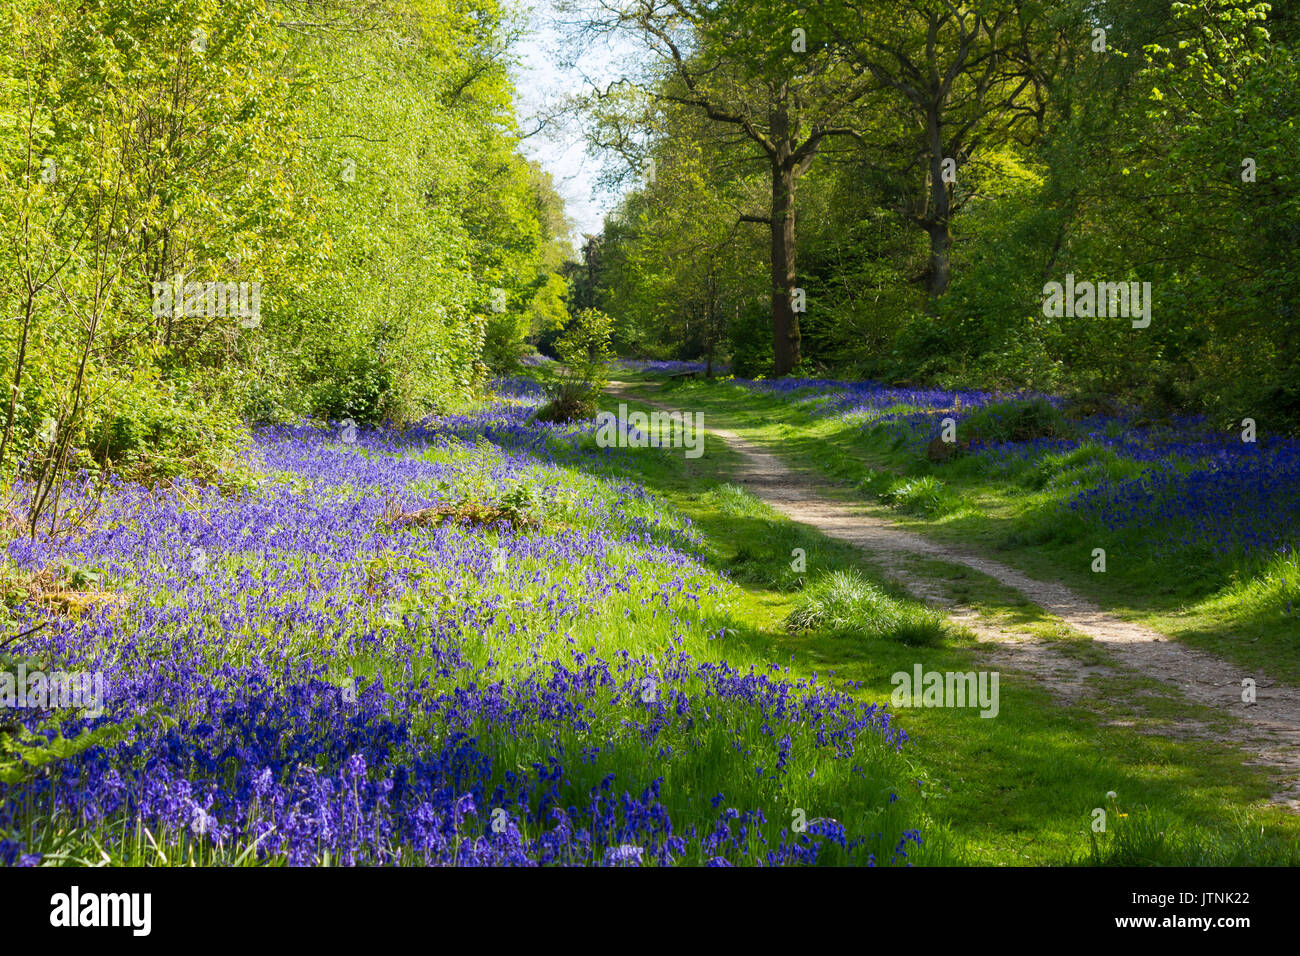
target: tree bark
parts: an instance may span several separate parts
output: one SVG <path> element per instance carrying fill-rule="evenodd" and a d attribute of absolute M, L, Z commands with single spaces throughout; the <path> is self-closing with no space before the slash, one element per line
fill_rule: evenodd
<path fill-rule="evenodd" d="M 932 222 L 927 228 L 930 238 L 929 273 L 928 291 L 931 297 L 938 297 L 945 294 L 949 285 L 951 267 L 950 260 L 951 234 L 946 220 L 939 222 Z"/>
<path fill-rule="evenodd" d="M 792 294 L 796 280 L 795 213 L 794 206 L 795 172 L 789 161 L 774 161 L 772 171 L 771 234 L 771 261 L 774 373 L 778 377 L 788 375 L 799 364 L 801 357 L 801 337 L 798 312 L 794 312 Z"/>
<path fill-rule="evenodd" d="M 952 239 L 950 229 L 951 207 L 951 193 L 949 184 L 943 181 L 944 147 L 938 102 L 930 109 L 927 124 L 930 143 L 931 203 L 930 213 L 924 225 L 929 236 L 930 246 L 928 273 L 928 290 L 931 297 L 943 296 L 949 286 L 951 269 L 950 254 Z"/>
<path fill-rule="evenodd" d="M 705 372 L 706 378 L 713 379 L 713 360 L 715 344 L 716 316 L 716 287 L 715 278 L 711 269 L 707 279 L 707 289 L 705 323 L 706 368 Z"/>

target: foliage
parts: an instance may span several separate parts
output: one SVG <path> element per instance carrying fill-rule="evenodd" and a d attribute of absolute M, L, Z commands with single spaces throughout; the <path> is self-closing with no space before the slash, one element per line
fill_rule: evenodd
<path fill-rule="evenodd" d="M 1027 441 L 1042 438 L 1058 439 L 1071 437 L 1075 432 L 1075 428 L 1051 401 L 1042 396 L 1029 399 L 987 404 L 962 417 L 958 429 L 959 438 L 966 441 L 994 444 Z"/>
<path fill-rule="evenodd" d="M 0 375 L 9 385 L 0 473 L 30 482 L 31 516 L 58 503 L 58 486 L 68 468 L 113 466 L 140 477 L 216 479 L 239 459 L 242 422 L 287 422 L 302 416 L 404 424 L 475 397 L 492 362 L 517 353 L 532 327 L 564 318 L 562 267 L 568 226 L 549 177 L 518 154 L 508 62 L 515 16 L 492 0 L 384 0 L 363 4 L 290 0 L 116 0 L 87 7 L 67 0 L 3 0 L 0 9 L 0 315 Z M 244 287 L 242 311 L 202 291 L 217 283 Z"/>
<path fill-rule="evenodd" d="M 934 385 L 1108 396 L 1158 412 L 1205 412 L 1227 421 L 1250 417 L 1282 433 L 1300 429 L 1300 378 L 1296 353 L 1300 223 L 1291 157 L 1300 151 L 1300 66 L 1291 14 L 1254 0 L 1026 3 L 953 4 L 916 0 L 879 9 L 850 0 L 828 0 L 808 6 L 807 41 L 837 44 L 836 58 L 878 81 L 841 119 L 854 135 L 831 139 L 798 183 L 797 286 L 807 301 L 799 320 L 805 374 L 825 370 L 902 385 Z M 653 159 L 656 176 L 628 193 L 602 235 L 597 299 L 618 316 L 615 340 L 656 356 L 694 357 L 702 353 L 696 306 L 711 274 L 710 298 L 724 305 L 727 343 L 739 373 L 752 377 L 777 372 L 757 307 L 771 288 L 765 235 L 742 217 L 761 209 L 766 189 L 762 166 L 744 137 L 728 137 L 692 110 L 671 76 L 658 75 L 637 104 L 640 137 L 625 150 L 640 164 Z M 1071 274 L 1079 281 L 1151 283 L 1150 326 L 1134 328 L 1128 316 L 1046 316 L 1043 287 Z M 790 37 L 770 27 L 758 64 L 780 59 Z M 736 85 L 727 89 L 740 113 L 758 108 L 763 91 Z M 936 183 L 935 160 L 954 159 L 955 180 Z M 937 92 L 911 85 L 950 75 L 952 87 Z M 721 34 L 683 22 L 707 47 Z M 934 280 L 945 255 L 951 278 L 942 293 Z M 718 23 L 742 16 L 722 3 Z M 812 73 L 823 60 L 810 55 L 803 63 Z"/>
<path fill-rule="evenodd" d="M 548 401 L 536 413 L 537 420 L 544 422 L 570 422 L 593 417 L 598 396 L 608 383 L 606 367 L 611 356 L 610 343 L 611 317 L 599 310 L 587 308 L 575 313 L 565 325 L 554 345 L 559 361 L 557 366 L 545 370 Z"/>
<path fill-rule="evenodd" d="M 483 497 L 473 492 L 457 494 L 451 502 L 410 511 L 397 511 L 382 519 L 387 526 L 398 528 L 419 527 L 435 527 L 447 521 L 478 528 L 503 527 L 510 530 L 530 530 L 540 527 L 539 504 L 533 491 L 526 484 L 518 483 L 494 495 Z M 439 490 L 446 494 L 451 492 L 450 484 L 440 483 Z"/>
<path fill-rule="evenodd" d="M 880 493 L 881 500 L 908 511 L 928 516 L 938 516 L 953 510 L 959 505 L 951 494 L 947 492 L 941 480 L 931 475 L 926 475 L 913 478 L 904 478 L 894 481 Z"/>

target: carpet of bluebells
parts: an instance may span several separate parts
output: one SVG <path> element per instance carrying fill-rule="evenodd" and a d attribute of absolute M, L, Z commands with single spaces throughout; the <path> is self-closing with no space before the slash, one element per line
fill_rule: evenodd
<path fill-rule="evenodd" d="M 628 371 L 651 374 L 671 375 L 692 373 L 703 374 L 709 366 L 703 361 L 626 359 L 619 359 L 614 368 L 621 368 Z M 712 371 L 715 376 L 726 376 L 730 370 L 730 363 L 714 363 Z"/>
<path fill-rule="evenodd" d="M 1300 512 L 1300 441 L 1260 433 L 1255 441 L 1244 441 L 1242 427 L 1216 428 L 1204 418 L 1180 417 L 1155 423 L 1134 412 L 1080 417 L 1073 437 L 972 445 L 971 451 L 986 472 L 1008 475 L 1023 471 L 1029 462 L 1087 447 L 1104 449 L 1141 466 L 1133 476 L 1080 487 L 1063 505 L 1072 515 L 1109 530 L 1141 537 L 1155 553 L 1178 554 L 1193 551 L 1256 556 L 1292 552 L 1300 538 L 1295 519 Z M 1060 408 L 1062 400 L 1057 397 L 969 390 L 888 387 L 877 383 L 788 378 L 774 381 L 739 382 L 745 388 L 789 399 L 818 417 L 833 416 L 893 435 L 896 444 L 922 456 L 928 443 L 940 434 L 944 417 L 959 418 L 994 403 L 1042 397 Z"/>
<path fill-rule="evenodd" d="M 103 673 L 107 689 L 105 712 L 17 710 L 5 716 L 67 751 L 0 787 L 0 864 L 47 865 L 72 861 L 331 864 L 569 865 L 908 864 L 921 847 L 902 732 L 886 712 L 818 679 L 798 679 L 733 647 L 727 610 L 735 588 L 701 563 L 697 533 L 638 485 L 617 477 L 607 456 L 629 452 L 596 448 L 589 428 L 530 424 L 536 387 L 522 379 L 501 384 L 502 400 L 473 414 L 440 418 L 401 432 L 279 426 L 256 433 L 253 460 L 263 480 L 239 496 L 185 483 L 161 489 L 114 483 L 82 530 L 53 540 L 19 538 L 8 543 L 8 562 L 33 571 L 57 561 L 95 570 L 108 599 L 74 617 L 19 605 L 18 631 L 49 621 L 17 648 L 45 668 Z M 530 530 L 402 523 L 391 518 L 472 494 L 487 498 L 526 486 L 544 523 Z"/>

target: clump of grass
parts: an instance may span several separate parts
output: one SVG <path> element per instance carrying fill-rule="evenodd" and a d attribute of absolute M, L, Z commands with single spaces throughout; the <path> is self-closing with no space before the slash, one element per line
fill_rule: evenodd
<path fill-rule="evenodd" d="M 735 516 L 770 516 L 770 509 L 748 490 L 739 485 L 731 483 L 724 483 L 713 488 L 701 496 L 701 502 L 726 515 Z"/>
<path fill-rule="evenodd" d="M 1300 850 L 1292 838 L 1266 831 L 1243 814 L 1236 815 L 1223 826 L 1213 830 L 1190 829 L 1158 812 L 1136 810 L 1129 814 L 1120 814 L 1113 804 L 1105 833 L 1089 832 L 1090 843 L 1087 855 L 1072 862 L 1095 866 L 1292 866 L 1300 864 Z"/>
<path fill-rule="evenodd" d="M 1091 488 L 1108 482 L 1117 483 L 1139 474 L 1143 467 L 1138 463 L 1121 457 L 1111 450 L 1095 444 L 1086 444 L 1068 452 L 1045 455 L 1031 466 L 1026 477 L 1026 483 L 1033 489 L 1069 492 Z"/>
<path fill-rule="evenodd" d="M 791 631 L 815 630 L 836 635 L 893 639 L 909 645 L 933 645 L 941 642 L 945 634 L 944 619 L 940 613 L 920 603 L 895 598 L 876 585 L 866 580 L 855 570 L 837 570 L 815 580 L 800 593 L 785 623 Z"/>
<path fill-rule="evenodd" d="M 1233 583 L 1209 602 L 1210 607 L 1229 609 L 1242 615 L 1253 614 L 1262 617 L 1293 614 L 1300 606 L 1300 554 L 1293 552 L 1278 554 L 1245 574 L 1238 573 Z"/>
<path fill-rule="evenodd" d="M 929 475 L 920 477 L 906 478 L 895 481 L 884 491 L 880 493 L 880 499 L 910 512 L 928 516 L 934 516 L 949 513 L 960 507 L 960 502 L 949 492 L 940 479 Z"/>
<path fill-rule="evenodd" d="M 1030 399 L 989 404 L 965 417 L 958 427 L 959 439 L 966 441 L 977 441 L 987 444 L 1027 441 L 1039 438 L 1065 438 L 1075 434 L 1075 427 L 1060 410 L 1044 398 Z"/>

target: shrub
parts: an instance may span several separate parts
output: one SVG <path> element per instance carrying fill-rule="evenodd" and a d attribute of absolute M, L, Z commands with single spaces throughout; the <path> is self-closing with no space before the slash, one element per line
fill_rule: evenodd
<path fill-rule="evenodd" d="M 149 378 L 113 384 L 106 399 L 85 421 L 84 447 L 95 464 L 101 468 L 116 467 L 123 476 L 146 483 L 183 476 L 199 481 L 223 481 L 237 475 L 236 485 L 247 480 L 246 452 L 249 438 L 234 409 L 219 402 L 205 402 L 187 381 L 162 381 Z"/>
<path fill-rule="evenodd" d="M 548 388 L 548 401 L 537 410 L 535 419 L 542 422 L 565 423 L 593 418 L 596 414 L 598 397 L 600 388 L 579 380 L 563 380 Z"/>
<path fill-rule="evenodd" d="M 542 370 L 549 400 L 536 413 L 537 421 L 565 423 L 593 417 L 596 411 L 598 396 L 607 383 L 606 366 L 610 356 L 610 331 L 613 319 L 597 309 L 584 309 L 569 319 L 554 346 L 560 362 L 555 367 Z"/>
<path fill-rule="evenodd" d="M 759 307 L 748 306 L 728 326 L 728 348 L 732 358 L 732 372 L 740 378 L 756 378 L 770 376 L 773 370 L 771 317 L 769 312 Z"/>
<path fill-rule="evenodd" d="M 346 358 L 346 365 L 332 370 L 329 377 L 316 383 L 311 398 L 311 411 L 314 417 L 329 421 L 350 419 L 360 424 L 371 425 L 381 423 L 392 386 L 391 375 L 375 351 L 364 350 Z"/>

